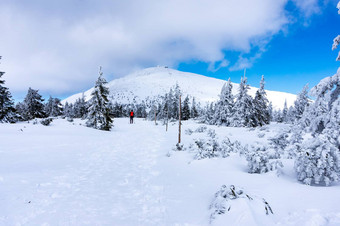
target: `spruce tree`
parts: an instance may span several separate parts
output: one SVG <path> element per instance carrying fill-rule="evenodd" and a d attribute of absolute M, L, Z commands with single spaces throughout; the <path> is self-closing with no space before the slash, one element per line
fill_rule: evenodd
<path fill-rule="evenodd" d="M 44 109 L 47 116 L 56 117 L 62 115 L 63 111 L 63 108 L 60 99 L 56 98 L 54 98 L 50 96 L 50 97 L 45 105 Z"/>
<path fill-rule="evenodd" d="M 269 102 L 266 96 L 266 93 L 264 88 L 265 80 L 264 82 L 264 78 L 263 74 L 261 79 L 260 86 L 260 87 L 256 92 L 254 100 L 254 105 L 255 117 L 257 122 L 259 126 L 262 126 L 266 124 L 269 124 L 270 120 L 270 116 L 268 108 L 268 104 Z"/>
<path fill-rule="evenodd" d="M 109 93 L 109 89 L 105 86 L 107 82 L 102 76 L 103 74 L 100 67 L 99 76 L 95 84 L 95 86 L 91 94 L 91 98 L 89 102 L 89 112 L 87 117 L 88 121 L 87 120 L 86 124 L 88 127 L 92 127 L 97 129 L 109 131 L 111 129 L 113 120 L 112 121 L 110 110 L 108 106 L 109 101 L 108 99 Z"/>
<path fill-rule="evenodd" d="M 29 88 L 26 96 L 23 103 L 24 103 L 25 112 L 24 112 L 22 116 L 23 116 L 25 120 L 31 120 L 35 118 L 42 118 L 46 117 L 46 114 L 44 110 L 44 106 L 43 102 L 44 100 L 40 94 L 39 95 L 38 90 L 35 90 L 31 88 Z"/>
<path fill-rule="evenodd" d="M 287 102 L 285 99 L 284 106 L 284 107 L 282 111 L 282 122 L 288 122 L 288 111 Z"/>
<path fill-rule="evenodd" d="M 312 134 L 313 138 L 306 140 L 302 146 L 302 150 L 297 157 L 295 161 L 295 167 L 299 180 L 306 184 L 323 184 L 327 186 L 331 184 L 331 182 L 340 180 L 340 107 L 340 67 L 335 75 L 322 79 L 316 86 L 311 89 L 310 94 L 316 98 L 313 104 L 310 105 L 307 110 L 305 110 L 301 120 L 306 127 Z M 337 7 L 340 8 L 340 2 Z"/>
<path fill-rule="evenodd" d="M 229 78 L 227 83 L 223 85 L 220 96 L 220 100 L 217 102 L 214 116 L 213 123 L 217 125 L 223 125 L 228 126 L 231 124 L 231 120 L 233 113 L 234 97 L 232 94 L 232 84 Z"/>
<path fill-rule="evenodd" d="M 0 70 L 0 122 L 12 122 L 12 123 L 16 121 L 16 114 L 14 113 L 15 109 L 14 108 L 14 102 L 13 102 L 11 94 L 8 88 L 4 86 L 5 80 L 2 80 L 1 78 L 4 74 L 6 72 L 1 72 Z M 1 60 L 1 55 L 0 58 Z"/>
<path fill-rule="evenodd" d="M 297 98 L 294 103 L 294 116 L 297 121 L 300 120 L 305 110 L 308 106 L 309 105 L 308 92 L 308 84 L 306 84 L 303 88 L 301 92 L 298 94 Z"/>
<path fill-rule="evenodd" d="M 189 102 L 189 98 L 187 95 L 185 99 L 184 99 L 181 116 L 182 116 L 181 118 L 182 120 L 186 120 L 190 119 L 190 111 Z"/>
<path fill-rule="evenodd" d="M 78 98 L 75 103 L 74 106 L 74 117 L 77 118 L 82 118 L 84 119 L 86 117 L 87 113 L 87 102 L 86 104 L 84 93 L 83 93 L 81 98 Z M 111 106 L 110 106 L 111 108 L 113 107 Z"/>
<path fill-rule="evenodd" d="M 198 117 L 198 113 L 199 115 L 198 111 L 195 98 L 193 96 L 191 108 L 190 114 L 191 112 L 191 118 L 195 118 Z"/>
<path fill-rule="evenodd" d="M 239 92 L 236 97 L 236 101 L 234 107 L 234 113 L 232 125 L 239 127 L 245 126 L 248 127 L 253 127 L 257 126 L 257 123 L 255 117 L 252 97 L 248 94 L 249 86 L 247 83 L 247 78 L 245 77 L 241 78 L 241 82 L 239 86 Z"/>

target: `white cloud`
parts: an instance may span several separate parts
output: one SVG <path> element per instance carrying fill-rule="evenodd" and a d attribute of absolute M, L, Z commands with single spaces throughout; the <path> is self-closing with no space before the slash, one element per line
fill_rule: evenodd
<path fill-rule="evenodd" d="M 303 14 L 305 17 L 309 17 L 314 14 L 320 13 L 320 8 L 318 0 L 292 0 Z"/>
<path fill-rule="evenodd" d="M 98 66 L 102 65 L 107 76 L 121 76 L 138 68 L 159 65 L 175 66 L 180 62 L 192 59 L 211 63 L 211 70 L 229 65 L 222 50 L 231 50 L 247 53 L 262 40 L 269 40 L 271 36 L 282 30 L 285 25 L 289 23 L 285 10 L 286 0 L 189 0 L 185 1 L 177 0 L 146 0 L 142 1 L 134 0 L 117 1 L 103 0 L 94 2 L 89 0 L 80 1 L 76 0 L 45 1 L 41 0 L 26 1 L 14 0 L 8 1 L 4 0 L 0 5 L 1 20 L 0 53 L 3 57 L 1 70 L 6 71 L 6 82 L 13 92 L 26 91 L 29 86 L 58 95 L 69 92 L 78 92 L 91 86 L 96 79 Z M 239 68 L 245 65 L 249 66 L 252 62 L 240 58 Z M 215 68 L 216 62 L 221 62 Z M 302 4 L 301 8 L 309 4 Z"/>

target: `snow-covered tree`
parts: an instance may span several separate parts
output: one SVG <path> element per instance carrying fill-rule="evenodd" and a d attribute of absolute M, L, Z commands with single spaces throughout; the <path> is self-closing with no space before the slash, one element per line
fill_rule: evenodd
<path fill-rule="evenodd" d="M 184 100 L 181 114 L 182 114 L 181 116 L 182 120 L 186 120 L 190 119 L 190 111 L 189 102 L 189 98 L 187 95 L 186 98 Z"/>
<path fill-rule="evenodd" d="M 193 97 L 192 102 L 190 113 L 191 113 L 191 118 L 197 118 L 199 114 L 196 103 L 195 97 Z"/>
<path fill-rule="evenodd" d="M 88 121 L 86 123 L 88 127 L 92 127 L 98 129 L 109 131 L 111 129 L 113 120 L 112 119 L 110 110 L 108 106 L 109 100 L 108 101 L 109 92 L 109 88 L 106 87 L 107 81 L 102 76 L 103 74 L 100 67 L 99 76 L 95 84 L 94 90 L 93 90 L 91 94 L 91 98 L 89 102 L 89 112 L 87 117 Z"/>
<path fill-rule="evenodd" d="M 66 101 L 64 108 L 64 115 L 68 118 L 73 118 L 75 117 L 73 104 L 72 103 L 70 104 L 67 102 Z"/>
<path fill-rule="evenodd" d="M 87 102 L 86 104 L 84 93 L 83 93 L 81 98 L 78 98 L 74 104 L 74 117 L 77 118 L 85 118 L 87 114 Z"/>
<path fill-rule="evenodd" d="M 297 119 L 295 120 L 300 120 L 305 110 L 308 106 L 309 105 L 308 92 L 308 84 L 306 84 L 303 88 L 301 92 L 298 94 L 297 98 L 294 103 L 294 117 Z"/>
<path fill-rule="evenodd" d="M 213 120 L 213 124 L 229 126 L 231 121 L 231 118 L 233 114 L 234 97 L 232 94 L 232 86 L 231 82 L 229 78 L 227 83 L 223 85 L 220 96 L 220 100 L 217 103 L 215 108 L 215 112 Z"/>
<path fill-rule="evenodd" d="M 15 111 L 14 107 L 14 103 L 10 92 L 8 88 L 4 86 L 5 80 L 2 80 L 1 78 L 4 74 L 5 73 L 0 71 L 0 122 L 15 122 L 16 120 L 16 114 L 13 112 Z M 0 58 L 1 60 L 1 55 Z"/>
<path fill-rule="evenodd" d="M 232 124 L 235 126 L 240 127 L 245 126 L 249 127 L 253 127 L 257 126 L 257 121 L 256 123 L 254 112 L 253 101 L 252 97 L 248 94 L 249 86 L 247 83 L 247 78 L 245 77 L 241 79 L 241 82 L 239 86 L 239 92 L 236 97 L 236 101 L 234 107 L 234 115 Z"/>
<path fill-rule="evenodd" d="M 287 100 L 285 100 L 284 104 L 284 108 L 283 108 L 281 116 L 282 118 L 282 122 L 288 122 L 289 121 L 288 118 L 288 113 Z"/>
<path fill-rule="evenodd" d="M 339 147 L 330 140 L 325 136 L 321 135 L 316 139 L 311 139 L 303 145 L 302 144 L 302 149 L 295 162 L 295 167 L 297 174 L 298 180 L 304 183 L 309 185 L 314 184 L 323 184 L 327 186 L 334 181 L 338 181 L 340 176 L 340 154 Z"/>
<path fill-rule="evenodd" d="M 45 105 L 44 110 L 47 116 L 52 116 L 54 117 L 59 116 L 63 114 L 63 108 L 61 102 L 61 100 L 57 98 L 54 98 L 50 96 L 50 97 Z"/>
<path fill-rule="evenodd" d="M 40 94 L 39 95 L 38 90 L 35 90 L 31 88 L 29 88 L 26 96 L 23 103 L 24 103 L 25 109 L 22 116 L 23 116 L 25 120 L 30 120 L 36 118 L 42 118 L 46 117 L 45 111 L 44 110 L 44 106 L 43 102 L 44 100 Z"/>
<path fill-rule="evenodd" d="M 254 100 L 254 105 L 255 117 L 258 125 L 261 126 L 266 125 L 264 124 L 269 124 L 270 120 L 270 116 L 268 108 L 268 104 L 269 102 L 266 96 L 266 93 L 264 88 L 265 80 L 264 82 L 264 78 L 263 74 L 261 79 L 260 86 L 260 87 L 256 92 Z"/>
<path fill-rule="evenodd" d="M 311 89 L 310 94 L 316 98 L 314 102 L 303 115 L 302 120 L 308 131 L 310 131 L 314 137 L 312 139 L 306 140 L 302 146 L 302 150 L 297 158 L 295 162 L 296 170 L 299 180 L 307 184 L 316 184 L 323 183 L 327 186 L 334 181 L 339 181 L 340 175 L 340 115 L 340 67 L 335 75 L 322 79 L 316 86 Z"/>

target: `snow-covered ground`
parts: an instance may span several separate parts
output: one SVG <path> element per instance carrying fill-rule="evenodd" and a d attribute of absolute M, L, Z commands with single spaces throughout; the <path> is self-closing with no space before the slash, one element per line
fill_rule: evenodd
<path fill-rule="evenodd" d="M 61 119 L 53 121 L 50 126 L 34 125 L 32 123 L 0 124 L 0 225 L 209 225 L 210 212 L 209 207 L 215 194 L 223 184 L 241 187 L 254 197 L 265 198 L 272 208 L 274 215 L 260 214 L 257 206 L 248 201 L 240 202 L 235 200 L 231 211 L 223 215 L 218 215 L 212 225 L 340 225 L 340 183 L 327 187 L 309 186 L 299 183 L 296 179 L 292 160 L 284 160 L 283 173 L 278 177 L 274 171 L 264 174 L 247 174 L 247 161 L 236 153 L 227 158 L 193 160 L 193 154 L 188 151 L 172 152 L 172 148 L 177 141 L 178 124 L 170 124 L 169 131 L 165 132 L 165 127 L 161 125 L 155 126 L 153 122 L 137 119 L 135 125 L 128 124 L 128 119 L 115 119 L 114 126 L 111 132 L 100 131 L 83 126 L 84 121 L 76 120 L 72 123 Z M 239 140 L 242 144 L 267 143 L 266 139 L 287 126 L 274 124 L 262 131 L 237 128 L 206 126 L 216 130 L 217 135 L 222 138 L 228 136 L 232 141 Z M 204 136 L 204 133 L 184 134 L 187 128 L 194 130 L 201 125 L 189 120 L 183 124 L 183 143 L 187 146 L 196 138 Z M 261 139 L 259 133 L 265 134 Z"/>

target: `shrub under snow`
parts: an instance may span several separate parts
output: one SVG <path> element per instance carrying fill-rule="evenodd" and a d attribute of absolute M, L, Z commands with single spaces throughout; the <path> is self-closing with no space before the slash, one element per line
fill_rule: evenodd
<path fill-rule="evenodd" d="M 317 139 L 312 139 L 304 143 L 301 151 L 297 157 L 295 161 L 295 168 L 297 175 L 298 180 L 308 185 L 317 184 L 323 184 L 327 186 L 334 181 L 338 181 L 340 177 L 340 155 L 339 148 L 329 140 L 324 137 L 319 136 Z"/>
<path fill-rule="evenodd" d="M 210 216 L 210 223 L 215 219 L 217 215 L 221 215 L 229 212 L 233 212 L 234 209 L 245 208 L 242 205 L 238 207 L 240 204 L 240 202 L 233 202 L 237 199 L 241 199 L 246 200 L 243 202 L 249 202 L 248 205 L 257 205 L 252 207 L 256 209 L 263 209 L 263 213 L 267 214 L 265 215 L 273 214 L 273 210 L 265 199 L 254 196 L 253 197 L 246 193 L 240 188 L 233 185 L 227 186 L 223 185 L 219 191 L 215 193 L 214 199 L 209 208 L 213 211 Z M 257 212 L 259 211 L 254 211 Z"/>
<path fill-rule="evenodd" d="M 264 173 L 282 168 L 283 166 L 282 162 L 281 161 L 276 159 L 276 156 L 275 151 L 271 152 L 264 147 L 256 147 L 252 146 L 248 152 L 246 152 L 246 159 L 248 163 L 248 172 L 251 173 Z"/>
<path fill-rule="evenodd" d="M 189 149 L 196 154 L 194 158 L 199 160 L 202 159 L 208 158 L 221 157 L 223 158 L 228 157 L 231 152 L 236 152 L 240 151 L 240 153 L 243 149 L 239 142 L 237 141 L 233 143 L 227 138 L 221 141 L 220 143 L 219 141 L 214 130 L 208 130 L 207 134 L 207 138 L 202 138 L 194 140 L 194 143 L 190 144 Z"/>

